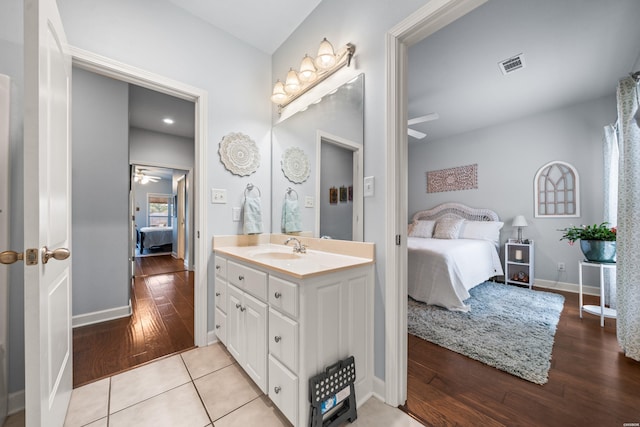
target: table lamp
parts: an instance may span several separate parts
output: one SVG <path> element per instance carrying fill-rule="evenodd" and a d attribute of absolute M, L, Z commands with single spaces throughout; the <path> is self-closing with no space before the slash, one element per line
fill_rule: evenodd
<path fill-rule="evenodd" d="M 523 242 L 522 235 L 522 227 L 524 227 L 528 226 L 528 224 L 524 216 L 523 215 L 519 215 L 514 218 L 512 225 L 514 227 L 518 227 L 518 233 L 517 240 L 518 244 Z"/>

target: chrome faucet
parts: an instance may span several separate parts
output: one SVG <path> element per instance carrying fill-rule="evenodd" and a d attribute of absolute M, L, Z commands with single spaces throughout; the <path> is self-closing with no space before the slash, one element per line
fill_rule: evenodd
<path fill-rule="evenodd" d="M 297 238 L 293 237 L 289 237 L 289 238 L 285 240 L 284 245 L 288 245 L 289 242 L 294 241 L 294 245 L 293 250 L 294 253 L 306 253 L 306 246 L 300 242 Z"/>

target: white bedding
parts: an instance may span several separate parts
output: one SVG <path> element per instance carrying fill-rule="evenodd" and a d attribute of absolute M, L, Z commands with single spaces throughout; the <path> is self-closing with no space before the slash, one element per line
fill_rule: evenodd
<path fill-rule="evenodd" d="M 469 307 L 463 302 L 470 297 L 469 290 L 490 278 L 497 275 L 503 275 L 503 269 L 494 243 L 486 240 L 464 239 L 444 239 L 408 237 L 408 295 L 415 299 L 429 304 L 441 306 L 450 310 L 469 311 Z"/>
<path fill-rule="evenodd" d="M 141 251 L 145 248 L 150 248 L 156 246 L 160 246 L 173 243 L 173 232 L 172 227 L 144 227 L 140 229 L 141 237 L 140 241 L 141 245 Z"/>

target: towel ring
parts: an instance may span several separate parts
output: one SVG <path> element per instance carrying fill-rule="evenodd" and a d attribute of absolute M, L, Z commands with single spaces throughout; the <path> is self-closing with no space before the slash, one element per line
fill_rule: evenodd
<path fill-rule="evenodd" d="M 285 198 L 288 196 L 290 200 L 298 200 L 298 193 L 293 188 L 289 187 L 286 191 Z M 290 193 L 295 193 L 295 199 L 292 198 L 292 194 Z"/>
<path fill-rule="evenodd" d="M 257 190 L 259 198 L 260 196 L 261 198 L 261 192 L 259 188 L 253 184 L 252 183 L 248 183 L 246 188 L 244 192 L 245 198 L 253 189 Z"/>

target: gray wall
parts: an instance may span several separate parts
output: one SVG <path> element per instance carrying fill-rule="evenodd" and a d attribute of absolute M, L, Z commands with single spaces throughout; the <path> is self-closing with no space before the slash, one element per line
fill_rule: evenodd
<path fill-rule="evenodd" d="M 322 167 L 320 183 L 321 192 L 320 197 L 320 236 L 327 235 L 334 239 L 353 240 L 353 201 L 340 201 L 340 186 L 353 186 L 353 151 L 344 148 L 323 140 L 321 147 L 321 163 Z M 329 204 L 329 191 L 330 187 L 336 187 L 338 191 L 338 204 Z"/>
<path fill-rule="evenodd" d="M 129 244 L 128 199 L 129 195 L 128 84 L 85 71 L 74 68 L 72 83 L 73 96 L 72 111 L 72 184 L 73 316 L 127 306 L 129 302 L 128 253 Z"/>
<path fill-rule="evenodd" d="M 151 165 L 176 169 L 188 170 L 193 168 L 195 155 L 194 140 L 189 138 L 180 137 L 173 135 L 165 134 L 134 127 L 129 128 L 130 135 L 129 162 L 132 164 L 147 165 Z"/>
<path fill-rule="evenodd" d="M 495 210 L 505 224 L 501 233 L 502 242 L 516 236 L 517 230 L 510 225 L 515 215 L 524 215 L 529 225 L 523 231 L 523 237 L 535 240 L 535 278 L 558 282 L 578 283 L 578 261 L 582 258 L 579 248 L 559 241 L 562 232 L 556 231 L 572 224 L 590 224 L 603 222 L 603 154 L 602 141 L 604 125 L 615 122 L 617 114 L 614 87 L 611 94 L 603 98 L 539 114 L 508 123 L 440 140 L 423 143 L 415 142 L 409 144 L 409 215 L 445 202 L 461 202 L 474 207 L 485 207 Z M 539 168 L 553 160 L 565 161 L 573 165 L 579 173 L 581 196 L 581 218 L 534 218 L 534 198 L 533 185 L 534 177 Z M 426 194 L 426 173 L 424 172 L 478 163 L 478 189 Z M 566 262 L 566 272 L 561 274 L 557 272 L 557 262 Z"/>

